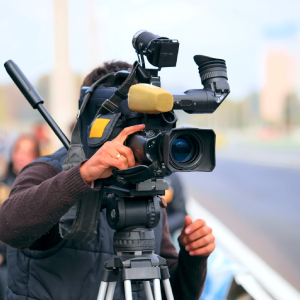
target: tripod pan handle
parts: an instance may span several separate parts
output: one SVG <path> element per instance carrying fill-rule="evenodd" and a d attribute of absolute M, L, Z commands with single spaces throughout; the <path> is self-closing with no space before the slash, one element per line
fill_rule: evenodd
<path fill-rule="evenodd" d="M 7 72 L 19 89 L 28 101 L 33 108 L 35 109 L 37 108 L 39 104 L 43 104 L 44 102 L 40 95 L 38 93 L 34 88 L 26 77 L 20 69 L 12 60 L 8 60 L 4 65 L 5 68 Z"/>

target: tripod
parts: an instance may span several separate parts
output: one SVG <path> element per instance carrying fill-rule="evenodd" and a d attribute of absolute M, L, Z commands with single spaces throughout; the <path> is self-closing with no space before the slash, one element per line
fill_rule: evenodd
<path fill-rule="evenodd" d="M 118 279 L 121 275 L 124 283 L 125 299 L 128 300 L 132 300 L 132 285 L 143 283 L 147 300 L 161 300 L 162 298 L 160 287 L 160 279 L 162 280 L 166 295 L 167 300 L 174 300 L 169 279 L 169 273 L 167 267 L 168 266 L 160 265 L 162 258 L 155 255 L 142 255 L 131 258 L 128 256 L 123 256 L 116 258 L 112 258 L 106 262 L 103 272 L 98 296 L 97 300 L 112 300 Z M 153 280 L 154 298 L 152 292 L 150 284 L 150 280 Z"/>
<path fill-rule="evenodd" d="M 143 228 L 137 228 L 133 230 L 116 231 L 114 238 L 114 246 L 115 250 L 119 250 L 129 243 L 132 247 L 129 246 L 127 250 L 122 252 L 116 251 L 117 255 L 106 262 L 102 274 L 100 287 L 97 300 L 112 300 L 115 292 L 116 284 L 120 277 L 124 283 L 125 300 L 132 300 L 132 289 L 139 291 L 141 288 L 142 283 L 143 285 L 147 300 L 161 300 L 162 298 L 160 287 L 160 280 L 162 280 L 167 300 L 174 300 L 169 279 L 170 275 L 166 264 L 166 260 L 158 255 L 154 254 L 154 250 L 149 251 L 149 244 L 152 248 L 154 244 L 154 233 L 151 229 Z M 140 248 L 145 250 L 133 251 L 127 251 L 133 248 L 133 250 L 138 243 Z M 153 283 L 154 299 L 150 283 L 151 279 Z"/>
<path fill-rule="evenodd" d="M 122 279 L 124 284 L 125 300 L 132 300 L 132 291 L 139 291 L 144 288 L 147 300 L 161 300 L 160 280 L 162 280 L 167 300 L 174 300 L 169 279 L 170 275 L 164 258 L 154 254 L 155 246 L 155 237 L 154 232 L 151 228 L 155 227 L 159 224 L 161 207 L 167 207 L 162 197 L 156 195 L 161 195 L 168 187 L 167 183 L 160 179 L 154 181 L 148 180 L 137 184 L 135 189 L 129 190 L 115 186 L 105 187 L 104 190 L 105 196 L 102 204 L 106 209 L 107 221 L 110 227 L 116 230 L 113 239 L 113 246 L 114 250 L 117 255 L 106 261 L 102 273 L 100 287 L 97 300 L 112 300 L 118 280 Z M 153 285 L 154 299 L 153 297 L 150 281 L 153 281 Z"/>

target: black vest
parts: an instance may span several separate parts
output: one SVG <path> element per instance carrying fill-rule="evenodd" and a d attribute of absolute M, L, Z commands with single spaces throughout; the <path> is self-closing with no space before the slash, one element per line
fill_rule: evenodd
<path fill-rule="evenodd" d="M 6 294 L 6 300 L 97 300 L 101 277 L 101 274 L 105 261 L 109 260 L 114 254 L 113 247 L 113 235 L 114 231 L 108 225 L 106 219 L 106 214 L 105 209 L 99 214 L 99 222 L 97 234 L 89 243 L 82 243 L 69 240 L 62 240 L 57 246 L 45 251 L 39 251 L 27 249 L 21 250 L 8 247 L 8 286 Z M 62 172 L 62 165 L 67 151 L 63 148 L 52 155 L 40 158 L 36 161 L 46 161 L 53 164 Z M 161 212 L 161 219 L 159 225 L 154 229 L 156 241 L 155 246 L 155 253 L 159 255 L 162 235 L 163 214 Z M 113 299 L 124 300 L 123 286 L 122 282 L 118 282 Z M 144 291 L 133 294 L 133 299 L 146 299 Z"/>

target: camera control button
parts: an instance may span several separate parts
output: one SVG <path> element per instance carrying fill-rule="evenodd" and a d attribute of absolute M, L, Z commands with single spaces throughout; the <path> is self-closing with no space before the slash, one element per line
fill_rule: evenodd
<path fill-rule="evenodd" d="M 181 106 L 191 106 L 193 102 L 191 101 L 193 100 L 181 100 L 180 103 Z"/>

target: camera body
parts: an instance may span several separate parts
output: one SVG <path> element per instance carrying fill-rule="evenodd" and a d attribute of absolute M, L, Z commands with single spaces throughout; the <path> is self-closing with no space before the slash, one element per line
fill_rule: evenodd
<path fill-rule="evenodd" d="M 142 113 L 131 111 L 128 105 L 128 100 L 123 100 L 115 115 L 121 114 L 120 118 L 111 134 L 98 143 L 91 143 L 91 140 L 97 140 L 89 137 L 89 131 L 85 128 L 90 128 L 94 118 L 95 111 L 99 110 L 103 102 L 115 92 L 115 87 L 100 87 L 95 90 L 82 116 L 82 138 L 84 149 L 87 157 L 91 157 L 105 141 L 114 139 L 120 132 L 122 128 L 139 124 L 145 124 L 146 126 L 144 130 L 129 136 L 125 145 L 131 148 L 136 159 L 141 165 L 150 166 L 154 173 L 154 178 L 160 178 L 171 175 L 174 172 L 185 172 L 198 171 L 209 172 L 213 170 L 215 166 L 215 134 L 213 130 L 190 127 L 184 127 L 176 128 L 177 117 L 173 110 L 167 112 L 154 114 Z M 82 96 L 79 104 L 80 106 L 88 87 L 82 87 Z M 104 115 L 103 118 L 107 118 L 110 116 Z"/>

